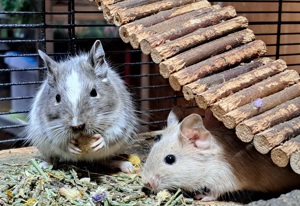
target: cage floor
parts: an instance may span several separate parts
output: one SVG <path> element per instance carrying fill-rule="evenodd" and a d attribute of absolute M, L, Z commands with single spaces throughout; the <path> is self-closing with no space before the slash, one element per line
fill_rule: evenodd
<path fill-rule="evenodd" d="M 25 182 L 31 181 L 31 191 L 39 191 L 40 185 L 36 185 L 32 184 L 33 180 L 37 178 L 43 181 L 43 187 L 46 188 L 48 184 L 52 183 L 51 193 L 56 194 L 60 197 L 60 201 L 64 201 L 64 205 L 91 205 L 89 200 L 85 198 L 73 200 L 68 200 L 63 198 L 64 195 L 59 192 L 61 188 L 66 186 L 66 178 L 70 174 L 64 174 L 66 177 L 60 179 L 58 174 L 63 174 L 65 165 L 63 166 L 58 166 L 58 169 L 46 170 L 44 171 L 47 177 L 50 178 L 48 183 L 29 169 L 32 168 L 31 162 L 32 158 L 38 161 L 42 159 L 41 155 L 35 147 L 27 147 L 23 148 L 4 150 L 0 151 L 0 180 L 1 184 L 0 189 L 0 205 L 10 205 L 22 200 L 24 205 L 31 205 L 26 203 L 33 201 L 41 203 L 41 201 L 45 201 L 43 193 L 40 190 L 40 195 L 27 196 L 26 189 L 23 189 L 25 180 Z M 78 177 L 70 178 L 67 182 L 75 182 L 75 187 L 80 188 L 81 185 L 76 185 L 78 178 L 83 179 L 89 178 L 94 179 L 88 184 L 95 184 L 103 189 L 107 189 L 106 194 L 111 198 L 115 205 L 165 205 L 165 203 L 161 204 L 158 204 L 157 199 L 158 199 L 157 195 L 151 194 L 146 195 L 142 192 L 143 190 L 142 185 L 136 184 L 136 181 L 132 181 L 128 182 L 124 185 L 126 179 L 131 180 L 133 176 L 137 181 L 141 179 L 139 170 L 134 174 L 128 174 L 106 170 L 105 171 L 92 165 L 84 165 L 84 172 L 75 168 L 78 167 L 82 168 L 81 166 L 68 164 L 68 168 L 73 168 L 77 173 Z M 246 205 L 278 205 L 284 206 L 293 205 L 298 205 L 299 202 L 300 190 L 296 190 L 286 194 L 280 196 L 280 197 L 267 200 L 260 200 L 252 202 Z M 145 140 L 135 145 L 131 153 L 139 156 L 143 162 L 149 149 L 149 145 L 153 144 L 151 140 Z M 120 195 L 122 194 L 124 199 L 135 192 L 125 191 L 127 189 L 123 188 L 123 191 L 116 192 L 111 188 L 114 184 L 119 185 L 123 185 L 127 188 L 135 188 L 136 191 L 140 191 L 140 196 L 133 200 L 129 201 L 128 198 L 126 203 L 120 201 Z M 227 202 L 223 201 L 204 202 L 193 200 L 185 204 L 188 205 L 197 205 L 210 206 L 214 205 L 231 206 L 238 206 L 246 204 L 243 204 L 231 201 Z M 17 170 L 25 173 L 23 177 L 18 176 L 19 183 L 13 187 L 12 180 L 15 178 L 14 175 Z M 108 179 L 112 182 L 108 185 L 96 181 L 97 178 Z M 85 192 L 91 199 L 93 192 L 92 190 L 86 190 Z M 56 205 L 58 200 L 54 200 L 56 197 L 52 196 L 53 200 L 51 201 L 56 201 Z M 191 198 L 186 198 L 186 200 L 191 200 Z M 173 205 L 183 205 L 181 203 Z M 14 171 L 9 173 L 6 171 Z M 13 197 L 15 201 L 11 201 Z M 267 197 L 262 196 L 263 199 Z M 111 187 L 109 189 L 105 187 Z M 50 189 L 46 189 L 48 192 Z M 65 171 L 70 171 L 69 169 Z"/>

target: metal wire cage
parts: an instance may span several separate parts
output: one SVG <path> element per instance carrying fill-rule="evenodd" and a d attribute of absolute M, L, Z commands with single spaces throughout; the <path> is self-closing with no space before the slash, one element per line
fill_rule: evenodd
<path fill-rule="evenodd" d="M 0 18 L 0 149 L 23 146 L 24 134 L 24 129 L 31 102 L 39 85 L 43 79 L 45 69 L 37 54 L 38 49 L 43 50 L 57 61 L 69 55 L 73 55 L 81 51 L 88 51 L 95 40 L 101 39 L 107 56 L 112 65 L 120 73 L 134 97 L 140 117 L 144 121 L 141 131 L 155 130 L 164 127 L 166 117 L 171 108 L 177 104 L 183 104 L 190 108 L 195 107 L 193 102 L 187 103 L 180 92 L 174 92 L 165 79 L 160 76 L 157 65 L 150 61 L 149 57 L 142 54 L 140 50 L 135 50 L 120 40 L 117 27 L 107 24 L 103 18 L 102 14 L 92 2 L 80 0 L 25 0 L 18 3 L 7 1 L 1 1 Z M 300 61 L 298 57 L 300 50 L 298 36 L 300 32 L 299 20 L 300 2 L 294 1 L 210 1 L 214 4 L 233 5 L 239 14 L 247 17 L 250 22 L 250 27 L 258 39 L 262 39 L 268 46 L 267 56 L 276 59 L 280 58 L 286 61 L 289 67 L 297 70 Z"/>

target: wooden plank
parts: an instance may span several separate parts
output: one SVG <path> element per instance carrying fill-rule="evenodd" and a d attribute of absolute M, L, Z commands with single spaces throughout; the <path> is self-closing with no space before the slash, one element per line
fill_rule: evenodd
<path fill-rule="evenodd" d="M 173 7 L 177 7 L 191 3 L 195 2 L 197 0 L 166 0 L 156 1 L 152 2 L 148 0 L 149 1 L 147 4 L 136 7 L 130 8 L 124 8 L 120 9 L 116 12 L 114 16 L 113 21 L 115 25 L 120 26 L 127 23 L 143 17 L 157 13 L 161 11 L 167 10 L 173 8 Z"/>
<path fill-rule="evenodd" d="M 282 167 L 286 167 L 289 163 L 291 155 L 296 151 L 300 151 L 300 135 L 297 136 L 287 141 L 281 145 L 275 148 L 271 151 L 271 158 L 272 160 L 277 166 Z"/>
<path fill-rule="evenodd" d="M 230 6 L 219 9 L 219 10 L 211 12 L 204 15 L 203 14 L 199 15 L 194 15 L 191 19 L 176 25 L 161 33 L 156 34 L 148 37 L 142 40 L 140 44 L 142 52 L 149 55 L 152 50 L 152 49 L 168 41 L 181 37 L 190 33 L 200 28 L 204 28 L 213 25 L 217 24 L 228 19 L 232 18 L 236 16 L 236 12 L 234 8 Z"/>
<path fill-rule="evenodd" d="M 246 29 L 241 31 L 236 32 L 215 40 L 211 41 L 207 43 L 190 49 L 186 51 L 181 53 L 174 57 L 160 64 L 160 74 L 164 77 L 169 77 L 173 73 L 191 65 L 195 64 L 210 57 L 224 52 L 242 45 L 250 42 L 254 40 L 255 36 L 251 30 Z M 156 56 L 151 55 L 154 62 L 158 63 L 160 59 L 155 57 Z"/>
<path fill-rule="evenodd" d="M 224 124 L 227 128 L 232 129 L 236 127 L 236 125 L 245 120 L 262 113 L 275 107 L 285 102 L 300 96 L 300 83 L 298 83 L 288 87 L 281 91 L 261 99 L 261 104 L 259 108 L 255 106 L 255 102 L 253 102 L 249 103 L 230 112 L 226 114 L 222 117 L 222 120 Z"/>
<path fill-rule="evenodd" d="M 282 90 L 288 86 L 299 80 L 299 75 L 296 71 L 292 70 L 287 70 L 285 71 L 270 77 L 260 82 L 242 90 L 227 97 L 222 99 L 213 105 L 211 109 L 213 113 L 218 119 L 222 119 L 225 114 L 237 108 L 253 101 L 259 98 L 262 98 Z"/>
<path fill-rule="evenodd" d="M 292 169 L 295 173 L 300 174 L 300 152 L 299 150 L 294 152 L 291 155 L 290 161 L 290 165 Z"/>
<path fill-rule="evenodd" d="M 113 23 L 114 17 L 115 15 L 119 10 L 132 8 L 141 6 L 147 4 L 155 2 L 160 0 L 125 0 L 127 1 L 123 1 L 117 2 L 113 4 L 103 4 L 107 2 L 102 2 L 101 5 L 101 9 L 102 7 L 104 17 L 109 23 Z"/>
<path fill-rule="evenodd" d="M 218 73 L 212 75 L 198 80 L 187 85 L 183 86 L 182 91 L 184 96 L 186 100 L 190 100 L 194 98 L 196 95 L 200 94 L 205 91 L 210 87 L 217 86 L 215 85 L 221 84 L 242 74 L 243 74 L 268 63 L 272 62 L 273 60 L 269 58 L 263 58 L 255 61 L 249 62 L 251 63 L 246 63 L 228 70 Z"/>
<path fill-rule="evenodd" d="M 209 7 L 210 3 L 206 1 L 198 1 L 200 2 L 196 2 L 179 7 L 174 8 L 169 10 L 163 11 L 158 12 L 157 14 L 148 16 L 129 23 L 121 26 L 119 29 L 119 34 L 121 38 L 125 43 L 129 43 L 130 39 L 128 38 L 135 33 L 142 30 L 147 27 L 149 27 L 162 22 L 168 20 L 177 16 L 191 12 L 205 7 Z"/>
<path fill-rule="evenodd" d="M 221 84 L 206 91 L 200 94 L 195 97 L 197 104 L 200 108 L 207 108 L 220 99 L 228 96 L 233 93 L 250 86 L 267 78 L 272 75 L 278 74 L 279 73 L 285 70 L 287 67 L 284 61 L 280 60 L 275 61 L 248 72 L 240 75 L 237 77 Z"/>
<path fill-rule="evenodd" d="M 253 141 L 254 147 L 255 145 L 256 150 L 263 154 L 267 154 L 268 153 L 276 146 L 277 146 L 284 141 L 294 137 L 298 135 L 300 135 L 300 117 L 297 117 L 285 122 L 283 122 L 268 129 L 255 135 Z"/>
<path fill-rule="evenodd" d="M 173 56 L 191 48 L 209 41 L 220 37 L 226 35 L 230 33 L 248 27 L 248 22 L 246 18 L 240 16 L 235 18 L 234 18 L 206 28 L 200 28 L 193 32 L 189 34 L 174 40 L 166 42 L 163 44 L 154 48 L 151 52 L 151 56 L 154 61 L 158 63 L 161 61 L 166 60 L 160 64 L 160 68 L 166 70 L 168 66 L 173 66 L 172 61 L 180 56 Z M 161 72 L 166 79 L 171 74 L 164 74 L 164 72 Z M 185 63 L 184 66 L 191 66 L 187 63 Z"/>
<path fill-rule="evenodd" d="M 243 62 L 252 60 L 266 53 L 266 45 L 261 40 L 257 40 L 244 45 L 218 55 L 212 57 L 206 60 L 196 64 L 192 65 L 173 74 L 169 77 L 169 81 L 172 88 L 176 91 L 180 91 L 181 87 L 187 84 L 209 75 L 216 72 L 222 71 L 231 67 L 233 67 Z"/>
<path fill-rule="evenodd" d="M 239 138 L 240 139 L 244 142 L 251 142 L 254 137 L 254 135 L 278 124 L 289 120 L 300 115 L 300 97 L 297 97 L 289 101 L 285 102 L 278 106 L 261 114 L 257 116 L 255 116 L 242 122 L 238 125 L 236 127 L 236 133 Z"/>
<path fill-rule="evenodd" d="M 140 44 L 141 41 L 153 35 L 157 34 L 162 33 L 169 30 L 173 27 L 175 27 L 179 24 L 182 24 L 187 21 L 192 19 L 196 16 L 200 16 L 220 9 L 222 8 L 218 5 L 213 5 L 215 6 L 200 8 L 199 10 L 191 11 L 181 15 L 177 16 L 174 17 L 151 26 L 150 27 L 144 28 L 141 30 L 136 31 L 129 37 L 130 43 L 131 44 L 133 48 L 139 48 Z"/>

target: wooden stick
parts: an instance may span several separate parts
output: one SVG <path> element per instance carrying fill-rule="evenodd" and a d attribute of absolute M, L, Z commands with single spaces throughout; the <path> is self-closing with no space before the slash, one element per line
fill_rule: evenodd
<path fill-rule="evenodd" d="M 98 0 L 96 1 L 101 2 L 101 4 L 105 5 L 109 5 L 114 4 L 125 0 Z"/>
<path fill-rule="evenodd" d="M 143 39 L 148 38 L 148 37 L 159 33 L 163 33 L 165 31 L 169 30 L 173 27 L 179 26 L 178 25 L 178 24 L 182 24 L 187 21 L 194 18 L 194 16 L 197 16 L 205 14 L 221 9 L 222 8 L 218 5 L 213 5 L 215 6 L 201 8 L 201 9 L 189 12 L 175 17 L 156 24 L 152 26 L 143 29 L 143 30 L 135 32 L 135 33 L 130 36 L 130 44 L 131 44 L 133 48 L 139 48 L 140 43 Z"/>
<path fill-rule="evenodd" d="M 207 1 L 198 1 L 200 2 L 196 2 L 178 7 L 169 10 L 158 12 L 157 14 L 146 17 L 121 26 L 119 29 L 119 34 L 122 40 L 126 43 L 130 42 L 129 38 L 132 34 L 137 33 L 137 32 L 142 30 L 145 28 L 156 24 L 170 19 L 180 15 L 206 7 L 210 7 L 210 3 Z"/>
<path fill-rule="evenodd" d="M 270 75 L 274 75 L 281 72 L 287 68 L 286 63 L 282 60 L 277 60 L 269 64 L 259 67 L 258 68 L 241 75 L 220 85 L 219 85 L 208 90 L 195 97 L 197 105 L 201 108 L 206 108 L 214 103 L 218 100 L 227 96 L 233 93 L 245 88 L 258 82 L 269 77 Z M 234 55 L 233 52 L 232 55 Z"/>
<path fill-rule="evenodd" d="M 293 152 L 298 151 L 300 151 L 300 135 L 297 135 L 299 136 L 293 138 L 279 146 L 275 148 L 271 151 L 271 158 L 272 160 L 277 166 L 282 167 L 286 167 L 288 164 L 291 156 Z"/>
<path fill-rule="evenodd" d="M 163 0 L 153 3 L 149 2 L 149 4 L 142 5 L 138 7 L 130 8 L 125 8 L 117 12 L 114 17 L 114 21 L 115 25 L 119 26 L 135 20 L 135 19 L 139 19 L 146 16 L 157 13 L 158 12 L 170 9 L 174 7 L 176 7 L 184 5 L 195 2 L 195 0 Z"/>
<path fill-rule="evenodd" d="M 292 169 L 295 173 L 300 174 L 300 152 L 299 150 L 294 152 L 293 152 L 290 159 L 290 165 Z"/>
<path fill-rule="evenodd" d="M 263 58 L 249 63 L 243 64 L 234 68 L 212 75 L 183 86 L 182 90 L 185 100 L 189 100 L 193 99 L 196 95 L 201 93 L 205 91 L 210 87 L 211 87 L 215 85 L 221 84 L 242 74 L 252 70 L 260 66 L 265 65 L 268 63 L 272 62 L 273 60 L 269 58 Z"/>
<path fill-rule="evenodd" d="M 236 16 L 236 12 L 233 6 L 228 6 L 223 8 L 219 10 L 203 15 L 203 14 L 195 16 L 191 19 L 187 21 L 182 24 L 177 24 L 177 25 L 162 33 L 157 34 L 144 39 L 140 42 L 141 50 L 146 54 L 150 54 L 153 48 L 154 48 L 166 42 L 167 41 L 176 39 L 192 32 L 200 28 L 202 28 L 217 24 L 221 22 L 222 21 L 232 18 Z"/>
<path fill-rule="evenodd" d="M 222 36 L 238 30 L 243 28 L 247 28 L 248 24 L 248 20 L 244 17 L 240 16 L 230 20 L 205 28 L 201 28 L 189 34 L 179 38 L 172 41 L 166 42 L 159 46 L 152 49 L 151 54 L 152 59 L 157 63 L 161 62 L 160 65 L 161 74 L 162 74 L 164 78 L 168 78 L 170 75 L 170 71 L 177 71 L 181 69 L 185 66 L 186 67 L 191 65 L 187 63 L 183 64 L 179 64 L 182 66 L 177 66 L 176 62 L 180 62 L 179 56 L 173 56 L 188 49 L 206 42 L 210 40 L 215 39 Z M 165 60 L 170 57 L 173 57 L 167 60 Z M 167 61 L 160 62 L 164 60 Z"/>
<path fill-rule="evenodd" d="M 108 5 L 115 4 L 123 1 L 125 0 L 94 0 L 95 3 L 98 7 L 99 10 L 104 10 L 101 8 L 105 7 L 108 7 Z M 89 0 L 92 1 L 93 1 L 93 0 Z"/>
<path fill-rule="evenodd" d="M 287 70 L 266 79 L 260 82 L 242 90 L 227 97 L 222 99 L 216 103 L 211 107 L 212 113 L 213 111 L 214 116 L 220 119 L 227 113 L 239 107 L 251 102 L 256 99 L 264 97 L 277 92 L 283 89 L 287 86 L 292 84 L 299 79 L 299 73 L 294 70 Z"/>
<path fill-rule="evenodd" d="M 236 48 L 224 53 L 217 55 L 206 60 L 193 65 L 179 71 L 173 74 L 169 77 L 169 81 L 172 88 L 176 91 L 180 91 L 181 86 L 183 86 L 187 84 L 209 75 L 209 74 L 227 69 L 228 68 L 235 66 L 241 63 L 241 62 L 248 61 L 252 59 L 256 58 L 266 53 L 266 46 L 264 42 L 260 40 L 257 40 Z"/>
<path fill-rule="evenodd" d="M 161 0 L 124 0 L 126 1 L 121 1 L 114 4 L 103 4 L 102 2 L 101 6 L 103 11 L 104 18 L 110 23 L 113 23 L 114 15 L 119 11 L 125 9 L 142 6 L 142 5 L 152 3 Z"/>
<path fill-rule="evenodd" d="M 185 67 L 199 62 L 210 57 L 224 52 L 231 49 L 247 43 L 254 40 L 255 36 L 251 30 L 245 29 L 246 30 L 239 31 L 220 38 L 199 46 L 192 48 L 191 49 L 181 53 L 174 57 L 164 62 L 167 62 L 167 64 L 164 63 L 160 64 L 160 74 L 164 77 L 168 76 L 173 73 Z M 153 61 L 155 62 L 155 57 L 152 56 Z"/>
<path fill-rule="evenodd" d="M 299 115 L 300 115 L 300 97 L 296 98 L 288 101 L 276 107 L 261 114 L 257 116 L 255 116 L 242 122 L 236 126 L 236 133 L 239 138 L 240 139 L 244 142 L 249 142 L 253 140 L 254 135 L 282 122 L 287 121 Z"/>
<path fill-rule="evenodd" d="M 249 103 L 230 112 L 226 114 L 222 117 L 222 121 L 227 128 L 232 129 L 236 127 L 236 125 L 243 121 L 243 120 L 248 119 L 254 116 L 262 113 L 273 108 L 278 105 L 297 97 L 300 96 L 300 83 L 297 83 L 281 91 L 261 99 L 262 104 L 260 108 L 256 107 L 253 102 Z"/>
<path fill-rule="evenodd" d="M 255 145 L 256 150 L 263 154 L 267 154 L 269 152 L 276 146 L 277 146 L 282 142 L 286 140 L 296 136 L 300 134 L 300 117 L 297 117 L 293 119 L 277 125 L 255 135 L 253 141 L 254 147 Z"/>

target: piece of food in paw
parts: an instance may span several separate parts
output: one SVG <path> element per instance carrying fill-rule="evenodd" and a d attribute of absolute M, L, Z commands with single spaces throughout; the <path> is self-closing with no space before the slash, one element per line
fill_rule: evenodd
<path fill-rule="evenodd" d="M 97 141 L 97 138 L 94 138 L 93 136 L 85 134 L 82 134 L 78 135 L 75 139 L 77 144 L 75 145 L 81 150 L 81 154 L 86 154 L 92 151 L 92 149 L 91 145 L 96 141 Z"/>

